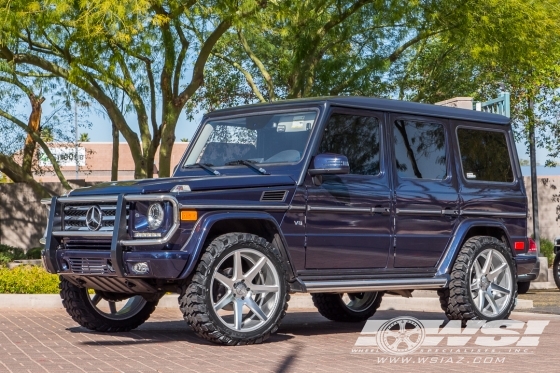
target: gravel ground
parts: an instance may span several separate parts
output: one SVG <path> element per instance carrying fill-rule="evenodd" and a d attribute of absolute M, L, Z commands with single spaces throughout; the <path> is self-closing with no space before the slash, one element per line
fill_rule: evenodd
<path fill-rule="evenodd" d="M 525 294 L 521 294 L 517 296 L 521 299 L 526 299 L 533 300 L 534 308 L 526 311 L 528 312 L 550 314 L 560 314 L 560 290 L 556 289 L 547 289 L 545 290 L 530 290 Z M 522 309 L 518 311 L 523 312 Z"/>

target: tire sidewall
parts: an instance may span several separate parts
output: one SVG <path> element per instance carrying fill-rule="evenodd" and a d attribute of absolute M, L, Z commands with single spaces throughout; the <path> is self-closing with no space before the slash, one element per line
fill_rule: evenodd
<path fill-rule="evenodd" d="M 556 286 L 560 289 L 560 278 L 558 273 L 560 264 L 560 252 L 556 254 L 553 263 L 553 275 Z"/>
<path fill-rule="evenodd" d="M 205 297 L 204 302 L 207 309 L 207 314 L 217 329 L 223 334 L 233 339 L 241 340 L 257 338 L 264 335 L 272 330 L 284 312 L 287 288 L 285 276 L 285 272 L 280 261 L 272 250 L 266 246 L 254 241 L 244 239 L 228 245 L 212 260 L 207 272 L 204 284 L 205 289 Z M 249 249 L 257 251 L 265 255 L 275 268 L 278 275 L 279 285 L 279 296 L 277 305 L 273 313 L 265 323 L 257 329 L 245 332 L 236 331 L 226 326 L 217 314 L 212 305 L 211 292 L 211 286 L 214 272 L 217 265 L 227 256 L 238 249 Z"/>
<path fill-rule="evenodd" d="M 474 251 L 472 256 L 469 261 L 469 267 L 466 276 L 467 296 L 471 305 L 471 307 L 476 319 L 481 319 L 490 321 L 503 319 L 510 314 L 514 306 L 517 293 L 517 284 L 515 267 L 513 263 L 512 255 L 504 245 L 500 243 L 490 241 L 478 246 Z M 474 261 L 478 256 L 479 254 L 488 249 L 492 249 L 498 251 L 505 259 L 508 265 L 511 277 L 512 289 L 512 295 L 506 307 L 497 316 L 490 317 L 480 312 L 475 304 L 475 300 L 472 298 L 472 294 L 470 289 L 471 285 L 471 277 L 474 270 Z"/>

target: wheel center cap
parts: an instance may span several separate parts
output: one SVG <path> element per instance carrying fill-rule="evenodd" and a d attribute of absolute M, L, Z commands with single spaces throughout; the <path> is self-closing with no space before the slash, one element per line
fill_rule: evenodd
<path fill-rule="evenodd" d="M 236 297 L 243 297 L 247 295 L 248 291 L 248 289 L 246 285 L 242 282 L 239 282 L 233 285 L 233 291 Z"/>
<path fill-rule="evenodd" d="M 490 284 L 490 283 L 486 277 L 487 276 L 483 276 L 480 281 L 480 286 L 485 290 L 487 289 Z"/>

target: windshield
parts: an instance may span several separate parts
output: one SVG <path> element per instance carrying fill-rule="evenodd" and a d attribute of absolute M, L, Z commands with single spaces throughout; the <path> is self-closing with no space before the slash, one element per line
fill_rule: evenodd
<path fill-rule="evenodd" d="M 217 119 L 209 121 L 203 127 L 197 140 L 192 144 L 191 151 L 183 166 L 198 164 L 219 167 L 242 160 L 254 163 L 264 164 L 275 163 L 294 163 L 299 161 L 302 156 L 317 115 L 317 111 L 303 111 L 290 113 L 271 113 L 226 119 Z"/>

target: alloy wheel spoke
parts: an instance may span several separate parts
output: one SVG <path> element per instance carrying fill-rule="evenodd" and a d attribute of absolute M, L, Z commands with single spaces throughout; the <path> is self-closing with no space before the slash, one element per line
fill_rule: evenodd
<path fill-rule="evenodd" d="M 234 298 L 231 292 L 229 292 L 221 298 L 214 306 L 214 310 L 217 311 L 223 309 L 224 307 L 232 302 Z"/>
<path fill-rule="evenodd" d="M 476 277 L 479 278 L 482 276 L 482 270 L 478 261 L 479 260 L 475 260 L 474 265 L 475 270 L 476 274 Z"/>
<path fill-rule="evenodd" d="M 482 269 L 482 274 L 488 274 L 490 270 L 490 267 L 492 263 L 492 256 L 493 250 L 489 250 L 487 255 L 486 260 Z"/>
<path fill-rule="evenodd" d="M 115 302 L 113 301 L 109 301 L 109 306 L 110 312 L 111 314 L 115 314 L 117 313 L 116 306 Z"/>
<path fill-rule="evenodd" d="M 507 263 L 502 263 L 500 266 L 489 273 L 488 272 L 487 279 L 490 281 L 494 281 L 502 271 L 508 267 Z"/>
<path fill-rule="evenodd" d="M 279 291 L 279 289 L 277 285 L 260 285 L 250 284 L 250 290 L 254 293 L 274 293 Z"/>
<path fill-rule="evenodd" d="M 489 290 L 505 295 L 509 295 L 511 292 L 511 291 L 494 283 L 493 283 L 489 286 Z"/>
<path fill-rule="evenodd" d="M 244 302 L 240 299 L 235 299 L 234 302 L 234 328 L 237 330 L 241 330 L 242 326 L 243 314 L 243 304 Z"/>
<path fill-rule="evenodd" d="M 232 280 L 235 281 L 241 279 L 243 276 L 241 254 L 239 251 L 235 251 L 233 257 L 234 255 L 233 262 L 233 276 Z"/>
<path fill-rule="evenodd" d="M 267 261 L 267 257 L 262 257 L 243 277 L 245 278 L 246 282 L 251 283 L 255 277 L 260 271 Z"/>
<path fill-rule="evenodd" d="M 229 288 L 232 288 L 233 286 L 234 281 L 226 276 L 218 272 L 216 272 L 213 277 L 224 285 Z"/>
<path fill-rule="evenodd" d="M 100 301 L 102 298 L 99 294 L 95 294 L 91 299 L 92 304 L 96 306 L 97 306 L 97 305 Z"/>
<path fill-rule="evenodd" d="M 479 291 L 480 287 L 478 280 L 475 280 L 471 285 L 471 290 L 472 292 L 476 292 Z"/>
<path fill-rule="evenodd" d="M 478 300 L 479 304 L 478 309 L 482 311 L 484 308 L 484 302 L 485 298 L 484 294 L 485 294 L 483 290 L 481 289 L 479 289 L 478 294 Z"/>
<path fill-rule="evenodd" d="M 268 318 L 256 302 L 249 296 L 248 295 L 245 299 L 245 304 L 258 316 L 261 321 L 266 321 L 269 319 Z"/>
<path fill-rule="evenodd" d="M 496 314 L 498 313 L 498 307 L 492 295 L 487 292 L 486 291 L 485 296 L 489 303 L 489 305 L 492 309 L 493 313 Z"/>

